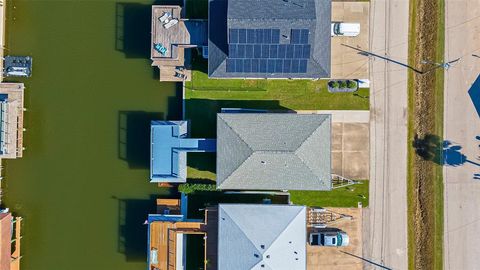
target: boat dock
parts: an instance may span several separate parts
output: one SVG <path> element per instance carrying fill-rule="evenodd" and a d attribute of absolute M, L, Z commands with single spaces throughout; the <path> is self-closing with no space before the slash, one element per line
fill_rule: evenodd
<path fill-rule="evenodd" d="M 20 217 L 13 217 L 11 213 L 7 209 L 3 209 L 0 213 L 0 270 L 20 270 L 20 265 L 21 255 L 20 250 L 21 238 L 22 238 L 21 234 L 22 218 Z"/>
<path fill-rule="evenodd" d="M 167 5 L 152 5 L 152 11 L 151 54 L 152 66 L 158 67 L 160 72 L 160 81 L 180 82 L 191 80 L 191 74 L 190 57 L 191 53 L 189 49 L 206 46 L 207 44 L 207 22 L 204 20 L 191 20 L 182 18 L 185 10 L 181 6 Z"/>
<path fill-rule="evenodd" d="M 24 101 L 24 83 L 0 83 L 0 158 L 13 159 L 23 157 L 23 123 Z"/>
<path fill-rule="evenodd" d="M 11 255 L 11 259 L 10 270 L 19 270 L 20 268 L 20 261 L 22 257 L 21 254 L 21 237 L 22 239 L 21 232 L 21 223 L 23 219 L 20 217 L 16 217 L 14 221 L 14 238 L 12 239 L 12 243 L 14 243 L 14 249 Z"/>
<path fill-rule="evenodd" d="M 3 69 L 4 62 L 3 64 L 4 58 L 5 40 L 5 35 L 6 15 L 6 1 L 2 0 L 0 0 L 0 65 Z M 0 81 L 3 81 L 3 72 L 0 72 Z"/>

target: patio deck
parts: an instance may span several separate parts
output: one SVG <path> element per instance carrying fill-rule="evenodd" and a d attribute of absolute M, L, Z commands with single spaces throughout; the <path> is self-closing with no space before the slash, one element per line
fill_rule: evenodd
<path fill-rule="evenodd" d="M 185 49 L 206 46 L 208 41 L 207 28 L 207 22 L 204 20 L 194 20 L 182 19 L 183 10 L 180 6 L 164 5 L 154 5 L 152 8 L 151 54 L 152 66 L 157 66 L 160 70 L 160 81 L 178 82 L 191 80 L 191 75 L 190 64 L 188 62 L 189 57 L 185 55 Z M 159 19 L 167 12 L 171 14 L 170 19 L 177 19 L 178 23 L 167 30 Z M 160 44 L 168 50 L 164 55 L 153 48 L 155 44 Z M 175 76 L 177 73 L 185 75 L 185 78 L 180 78 Z M 176 67 L 182 67 L 185 69 L 180 72 Z"/>
<path fill-rule="evenodd" d="M 182 9 L 180 6 L 154 5 L 152 8 L 152 39 L 151 56 L 152 60 L 159 58 L 170 58 L 177 59 L 178 57 L 177 49 L 174 49 L 175 46 L 182 45 L 190 45 L 190 37 L 189 33 L 181 16 Z M 163 26 L 163 24 L 159 19 L 165 12 L 169 12 L 172 15 L 170 19 L 177 19 L 179 22 L 175 25 L 167 29 Z M 163 55 L 154 49 L 153 44 L 158 44 L 156 43 L 160 43 L 167 48 L 167 53 Z"/>
<path fill-rule="evenodd" d="M 174 270 L 176 269 L 177 243 L 177 234 L 181 233 L 186 234 L 205 234 L 204 227 L 204 223 L 200 222 L 178 222 L 158 221 L 150 223 L 150 251 L 157 250 L 157 263 L 151 263 L 149 267 L 152 269 L 163 269 Z"/>

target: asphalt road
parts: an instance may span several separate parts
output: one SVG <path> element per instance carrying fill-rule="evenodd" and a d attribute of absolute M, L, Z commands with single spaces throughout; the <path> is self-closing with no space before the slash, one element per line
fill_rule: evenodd
<path fill-rule="evenodd" d="M 407 202 L 406 198 L 407 154 L 407 69 L 401 65 L 378 58 L 372 57 L 370 63 L 371 90 L 370 97 L 371 114 L 370 131 L 370 143 L 371 147 L 370 158 L 370 196 L 369 209 L 365 210 L 364 221 L 364 258 L 393 269 L 407 269 Z M 408 0 L 379 0 L 371 1 L 370 16 L 370 51 L 374 53 L 402 63 L 407 63 L 408 46 L 408 31 L 409 19 Z M 373 264 L 365 263 L 366 269 L 374 269 Z"/>
<path fill-rule="evenodd" d="M 480 117 L 473 104 L 476 102 L 480 107 L 480 95 L 473 100 L 470 97 L 468 92 L 479 75 L 480 71 L 480 58 L 471 55 L 473 54 L 480 55 L 480 0 L 446 0 L 446 34 L 445 41 L 446 45 L 445 58 L 447 62 L 461 57 L 461 59 L 445 72 L 444 135 L 445 140 L 450 142 L 455 148 L 450 148 L 445 159 L 444 174 L 444 269 L 449 270 L 463 269 L 461 270 L 479 269 L 480 265 L 480 180 L 475 178 L 475 174 L 480 173 L 480 141 L 475 137 L 480 135 Z M 475 94 L 480 92 L 480 80 L 472 90 Z"/>

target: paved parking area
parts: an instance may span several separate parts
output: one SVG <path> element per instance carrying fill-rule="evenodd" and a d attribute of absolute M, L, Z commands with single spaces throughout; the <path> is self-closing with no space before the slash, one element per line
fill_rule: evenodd
<path fill-rule="evenodd" d="M 332 122 L 332 173 L 337 174 L 350 179 L 362 180 L 369 179 L 369 123 L 364 123 Z"/>
<path fill-rule="evenodd" d="M 360 23 L 360 34 L 355 37 L 332 37 L 331 48 L 331 77 L 339 79 L 369 79 L 369 72 L 368 57 L 358 54 L 358 51 L 352 49 L 341 45 L 342 43 L 365 50 L 369 50 L 369 2 L 332 2 L 332 22 L 341 22 Z"/>
<path fill-rule="evenodd" d="M 364 180 L 369 179 L 370 167 L 370 162 L 369 145 L 370 139 L 369 132 L 370 112 L 359 110 L 301 110 L 295 112 L 303 114 L 309 114 L 313 113 L 322 114 L 330 114 L 332 117 L 332 137 L 331 141 L 332 145 L 332 173 L 337 174 L 350 179 L 357 180 Z"/>
<path fill-rule="evenodd" d="M 329 210 L 338 213 L 349 215 L 353 217 L 351 220 L 344 220 L 340 221 L 333 226 L 347 233 L 350 239 L 349 245 L 345 247 L 327 247 L 311 246 L 307 244 L 307 270 L 315 270 L 319 269 L 326 270 L 330 269 L 335 270 L 360 270 L 363 266 L 363 261 L 355 256 L 362 256 L 362 208 L 326 208 Z M 343 253 L 344 252 L 349 253 L 350 255 Z"/>

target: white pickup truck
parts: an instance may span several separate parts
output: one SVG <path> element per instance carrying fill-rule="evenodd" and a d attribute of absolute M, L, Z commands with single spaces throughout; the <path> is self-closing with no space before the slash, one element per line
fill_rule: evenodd
<path fill-rule="evenodd" d="M 331 25 L 331 36 L 339 36 L 354 37 L 359 35 L 360 33 L 360 24 L 358 23 L 353 23 L 337 22 L 333 22 Z"/>

